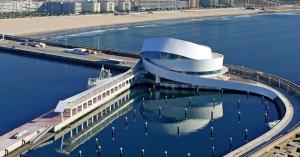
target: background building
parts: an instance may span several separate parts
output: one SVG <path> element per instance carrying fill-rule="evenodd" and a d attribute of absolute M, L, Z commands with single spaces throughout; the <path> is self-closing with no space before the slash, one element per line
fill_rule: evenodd
<path fill-rule="evenodd" d="M 175 9 L 177 4 L 177 0 L 140 0 L 136 2 L 140 4 L 136 5 L 141 7 L 139 8 L 143 10 L 154 9 Z"/>
<path fill-rule="evenodd" d="M 101 7 L 101 11 L 106 12 L 111 12 L 115 11 L 115 2 L 111 1 L 101 1 L 101 5 L 100 3 Z"/>
<path fill-rule="evenodd" d="M 83 2 L 82 5 L 82 12 L 85 13 L 93 13 L 100 12 L 101 8 L 101 6 L 99 2 Z"/>
<path fill-rule="evenodd" d="M 78 14 L 82 12 L 82 3 L 80 2 L 69 2 L 53 1 L 49 2 L 47 1 L 37 10 L 40 12 L 44 12 L 52 15 L 67 14 Z"/>
<path fill-rule="evenodd" d="M 0 1 L 0 12 L 33 12 L 38 10 L 43 4 L 43 2 L 39 2 L 23 1 Z"/>
<path fill-rule="evenodd" d="M 37 10 L 40 12 L 42 12 L 47 13 L 52 15 L 59 14 L 63 14 L 63 10 L 62 6 L 63 2 L 46 2 Z"/>
<path fill-rule="evenodd" d="M 126 1 L 118 1 L 117 8 L 117 10 L 122 11 L 131 11 L 132 9 L 132 2 L 128 1 L 124 0 Z"/>
<path fill-rule="evenodd" d="M 188 0 L 188 8 L 199 8 L 199 0 Z"/>
<path fill-rule="evenodd" d="M 219 0 L 218 3 L 219 7 L 220 6 L 230 7 L 234 5 L 234 0 Z"/>
<path fill-rule="evenodd" d="M 200 4 L 202 8 L 203 7 L 207 7 L 205 8 L 210 7 L 229 7 L 234 6 L 234 0 L 201 0 Z"/>
<path fill-rule="evenodd" d="M 179 9 L 188 8 L 188 4 L 186 0 L 177 0 L 177 9 Z"/>
<path fill-rule="evenodd" d="M 82 3 L 80 2 L 64 2 L 63 4 L 62 2 L 63 13 L 66 14 L 78 14 L 82 12 Z"/>
<path fill-rule="evenodd" d="M 210 7 L 214 7 L 218 6 L 219 3 L 218 0 L 201 0 L 200 3 L 201 7 L 206 7 L 204 8 Z"/>

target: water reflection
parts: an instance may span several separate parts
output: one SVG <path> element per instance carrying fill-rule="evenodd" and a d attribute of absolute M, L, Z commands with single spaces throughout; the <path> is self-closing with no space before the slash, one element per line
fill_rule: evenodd
<path fill-rule="evenodd" d="M 211 156 L 211 149 L 213 145 L 216 149 L 215 156 L 220 156 L 225 154 L 230 150 L 228 143 L 229 138 L 233 138 L 232 150 L 238 147 L 245 143 L 244 134 L 245 127 L 249 130 L 248 142 L 269 130 L 264 121 L 265 106 L 261 104 L 261 98 L 256 96 L 248 96 L 232 93 L 226 93 L 222 96 L 221 92 L 211 91 L 204 91 L 153 89 L 153 86 L 149 91 L 149 86 L 137 86 L 123 93 L 111 101 L 102 105 L 98 108 L 76 122 L 55 135 L 54 141 L 42 144 L 40 148 L 30 152 L 25 156 L 78 156 L 78 152 L 82 151 L 82 156 L 94 156 L 98 153 L 96 139 L 97 138 L 101 147 L 101 156 L 119 156 L 120 147 L 122 147 L 126 156 L 139 156 L 142 149 L 146 150 L 147 156 L 161 156 L 163 151 L 168 150 L 168 155 L 176 157 L 180 157 L 190 153 L 194 156 Z M 278 114 L 272 102 L 268 102 L 270 120 L 278 119 Z M 242 115 L 239 121 L 237 112 L 241 111 Z M 211 127 L 213 127 L 213 139 L 211 133 Z M 114 135 L 112 135 L 112 128 L 114 128 Z M 237 104 L 240 99 L 240 105 Z M 147 123 L 147 129 L 144 128 Z M 178 124 L 179 126 L 179 135 L 178 132 Z"/>
<path fill-rule="evenodd" d="M 96 135 L 107 126 L 115 120 L 129 111 L 133 108 L 133 102 L 139 99 L 140 95 L 137 94 L 136 91 L 132 91 L 128 90 L 117 97 L 111 101 L 103 105 L 97 109 L 81 119 L 59 133 L 55 136 L 55 140 L 61 138 L 61 144 L 60 149 L 57 149 L 57 152 L 67 154 L 69 154 L 80 145 L 84 143 L 91 138 Z"/>
<path fill-rule="evenodd" d="M 174 135 L 178 135 L 178 124 L 180 128 L 179 134 L 182 135 L 198 131 L 198 130 L 202 129 L 208 125 L 210 121 L 223 117 L 223 106 L 222 102 L 218 101 L 218 102 L 207 99 L 207 95 L 176 97 L 169 99 L 162 97 L 160 91 L 156 92 L 157 96 L 154 99 L 146 100 L 140 109 L 143 111 L 142 117 L 147 121 L 153 130 L 163 132 L 167 134 Z"/>

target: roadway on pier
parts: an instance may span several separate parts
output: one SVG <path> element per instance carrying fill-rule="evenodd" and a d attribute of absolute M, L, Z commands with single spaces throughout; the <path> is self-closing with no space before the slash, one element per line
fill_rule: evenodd
<path fill-rule="evenodd" d="M 43 48 L 34 47 L 26 46 L 21 45 L 21 42 L 14 41 L 10 40 L 6 40 L 4 41 L 0 41 L 0 48 L 2 47 L 7 49 L 14 50 L 21 50 L 36 54 L 37 55 L 42 55 L 52 57 L 62 58 L 67 59 L 71 59 L 98 64 L 110 64 L 110 65 L 114 64 L 117 66 L 121 67 L 128 68 L 128 69 L 134 66 L 138 61 L 138 59 L 129 57 L 113 55 L 108 54 L 100 52 L 101 53 L 96 54 L 80 55 L 68 53 L 63 52 L 67 49 L 65 48 L 51 46 L 47 46 Z M 117 64 L 110 62 L 113 60 L 121 60 L 125 62 Z M 23 54 L 26 55 L 26 53 Z"/>

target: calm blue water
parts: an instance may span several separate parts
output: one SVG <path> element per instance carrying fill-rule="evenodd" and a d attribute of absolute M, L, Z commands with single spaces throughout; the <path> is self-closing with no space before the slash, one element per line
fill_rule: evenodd
<path fill-rule="evenodd" d="M 65 33 L 55 34 L 46 40 L 63 42 L 76 43 L 97 47 L 97 38 L 100 37 L 102 47 L 140 51 L 144 39 L 151 37 L 165 36 L 178 38 L 210 46 L 214 51 L 225 54 L 225 63 L 242 65 L 275 74 L 300 83 L 298 66 L 300 45 L 300 13 L 268 14 L 267 15 L 226 17 L 209 19 L 161 22 L 97 30 L 74 31 Z M 183 156 L 188 152 L 197 156 L 201 155 L 206 156 L 211 156 L 211 146 L 215 145 L 217 157 L 229 151 L 228 144 L 228 138 L 233 137 L 234 149 L 243 143 L 243 129 L 248 127 L 250 140 L 267 131 L 264 120 L 265 107 L 260 104 L 260 98 L 253 96 L 247 101 L 245 96 L 234 94 L 226 94 L 222 103 L 223 115 L 212 123 L 205 124 L 202 129 L 179 136 L 170 134 L 159 126 L 171 123 L 175 124 L 184 121 L 181 117 L 163 116 L 159 118 L 156 112 L 150 109 L 143 116 L 138 112 L 136 122 L 132 118 L 132 110 L 112 123 L 105 129 L 71 152 L 71 156 L 76 156 L 79 150 L 83 151 L 84 156 L 96 156 L 94 138 L 98 137 L 103 148 L 103 157 L 119 156 L 119 148 L 123 146 L 126 156 L 139 156 L 142 148 L 146 150 L 146 156 L 161 156 L 163 151 L 167 149 L 170 156 Z M 75 94 L 86 89 L 87 78 L 97 76 L 96 69 L 7 54 L 0 52 L 0 93 L 1 97 L 0 101 L 1 109 L 0 134 L 4 133 L 54 108 L 59 100 Z M 217 101 L 221 101 L 219 93 L 201 94 L 192 93 L 183 94 L 175 94 L 177 99 L 192 96 L 198 97 L 200 101 L 195 104 L 194 109 L 206 107 L 216 97 Z M 61 142 L 61 138 L 52 144 L 30 152 L 25 156 L 67 156 L 59 152 Z M 270 121 L 278 118 L 274 105 L 269 101 Z M 237 123 L 237 101 L 238 97 L 242 101 L 240 109 L 242 113 L 241 123 Z M 215 129 L 215 137 L 212 141 L 209 136 L 209 128 L 213 125 Z M 116 141 L 111 140 L 111 126 L 116 127 Z M 149 134 L 145 137 L 144 126 L 145 121 L 149 121 Z M 124 116 L 129 117 L 128 131 L 124 131 Z M 139 112 L 141 103 L 133 103 L 133 108 Z M 177 107 L 182 111 L 186 105 L 177 103 Z M 142 89 L 138 89 L 141 95 L 145 94 Z M 202 119 L 196 115 L 193 119 Z M 144 105 L 149 106 L 148 101 Z M 299 106 L 295 110 L 299 112 Z"/>
<path fill-rule="evenodd" d="M 0 122 L 0 134 L 5 133 L 22 124 L 39 116 L 44 113 L 48 112 L 55 107 L 59 100 L 66 98 L 86 89 L 88 84 L 86 84 L 88 77 L 97 76 L 97 70 L 95 69 L 67 64 L 25 57 L 0 52 L 0 70 L 1 74 L 0 81 L 0 103 L 1 107 Z"/>
<path fill-rule="evenodd" d="M 157 90 L 151 97 L 146 87 L 141 87 L 132 89 L 131 99 L 135 99 L 135 102 L 131 104 L 131 109 L 94 136 L 88 136 L 92 132 L 96 132 L 97 129 L 89 132 L 85 131 L 81 132 L 76 136 L 76 129 L 73 130 L 73 138 L 71 138 L 69 133 L 65 134 L 64 139 L 60 138 L 54 143 L 30 152 L 25 156 L 43 156 L 47 151 L 47 156 L 68 156 L 60 152 L 69 152 L 69 150 L 74 150 L 69 154 L 72 156 L 78 156 L 79 149 L 83 152 L 83 156 L 98 156 L 95 147 L 95 138 L 98 138 L 102 147 L 101 156 L 108 157 L 115 157 L 119 156 L 119 150 L 121 146 L 124 150 L 124 155 L 127 157 L 140 156 L 142 149 L 145 149 L 146 155 L 155 157 L 162 156 L 164 151 L 168 151 L 168 156 L 179 157 L 184 157 L 188 152 L 195 156 L 211 156 L 211 150 L 213 145 L 215 148 L 215 155 L 220 156 L 230 151 L 229 138 L 233 138 L 233 149 L 245 143 L 244 130 L 246 127 L 249 131 L 248 140 L 251 140 L 270 129 L 265 124 L 265 106 L 261 104 L 261 97 L 249 96 L 249 100 L 245 95 L 233 94 L 224 94 L 223 101 L 220 93 L 216 92 L 204 92 L 196 93 L 192 91 L 175 91 Z M 269 121 L 273 121 L 278 119 L 277 111 L 274 105 L 268 101 Z M 80 145 L 81 142 L 75 140 L 79 136 L 89 140 Z M 213 135 L 213 139 L 211 138 L 210 127 L 214 127 Z M 127 128 L 125 128 L 125 117 L 129 118 Z M 214 110 L 214 120 L 211 122 L 211 111 Z M 238 111 L 242 112 L 240 122 L 238 119 Z M 147 136 L 145 130 L 145 122 L 148 122 Z M 180 124 L 179 135 L 177 135 L 177 125 Z M 112 140 L 112 127 L 116 129 Z M 142 97 L 146 97 L 144 105 L 142 105 Z M 187 107 L 187 118 L 185 118 L 184 111 Z M 238 98 L 241 102 L 239 109 L 237 103 Z M 158 114 L 158 107 L 161 107 L 161 115 Z M 187 102 L 191 96 L 191 105 Z M 170 99 L 165 102 L 165 95 Z M 212 104 L 215 97 L 215 105 Z M 134 117 L 134 109 L 137 113 Z M 85 129 L 90 128 L 85 125 Z M 101 121 L 97 124 L 101 125 Z"/>
<path fill-rule="evenodd" d="M 100 46 L 107 48 L 125 49 L 127 50 L 140 51 L 144 40 L 150 37 L 172 37 L 210 46 L 214 52 L 225 54 L 225 63 L 245 66 L 257 69 L 284 77 L 294 81 L 300 83 L 299 75 L 300 69 L 290 67 L 298 67 L 300 55 L 300 26 L 300 13 L 282 13 L 278 14 L 258 15 L 245 15 L 241 16 L 206 19 L 184 20 L 160 22 L 156 23 L 112 28 L 101 30 L 90 30 L 69 32 L 62 34 L 56 34 L 46 40 L 64 42 L 66 38 L 69 43 L 77 43 L 97 47 L 97 40 L 100 36 Z"/>

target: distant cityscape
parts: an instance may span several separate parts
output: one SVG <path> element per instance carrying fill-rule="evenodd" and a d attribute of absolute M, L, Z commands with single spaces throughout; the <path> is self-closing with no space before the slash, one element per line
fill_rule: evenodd
<path fill-rule="evenodd" d="M 118 12 L 141 11 L 167 10 L 188 9 L 192 9 L 212 7 L 231 7 L 235 5 L 235 0 L 172 0 L 24 0 L 20 1 L 4 0 L 0 0 L 0 13 L 11 13 L 32 12 L 45 13 L 43 14 L 54 15 L 68 14 L 95 13 Z M 241 3 L 237 0 L 237 5 Z"/>
<path fill-rule="evenodd" d="M 95 0 L 67 0 L 69 1 L 63 0 L 51 0 L 46 1 L 0 1 L 0 12 L 37 12 L 51 14 L 55 15 L 64 14 L 70 14 L 91 13 L 112 12 L 116 11 L 123 12 L 133 11 L 156 10 L 171 10 L 187 8 L 199 8 L 199 0 L 103 0 L 99 1 Z"/>
<path fill-rule="evenodd" d="M 168 10 L 193 9 L 217 7 L 215 8 L 226 7 L 245 7 L 249 6 L 253 7 L 268 7 L 277 6 L 281 3 L 290 4 L 299 3 L 299 1 L 277 0 L 0 0 L 0 18 L 5 18 L 14 17 L 11 13 L 15 13 L 14 16 L 16 17 L 23 15 L 24 16 L 32 16 L 55 15 L 82 14 L 105 13 L 113 12 L 118 13 L 125 14 L 129 12 L 147 11 Z"/>

